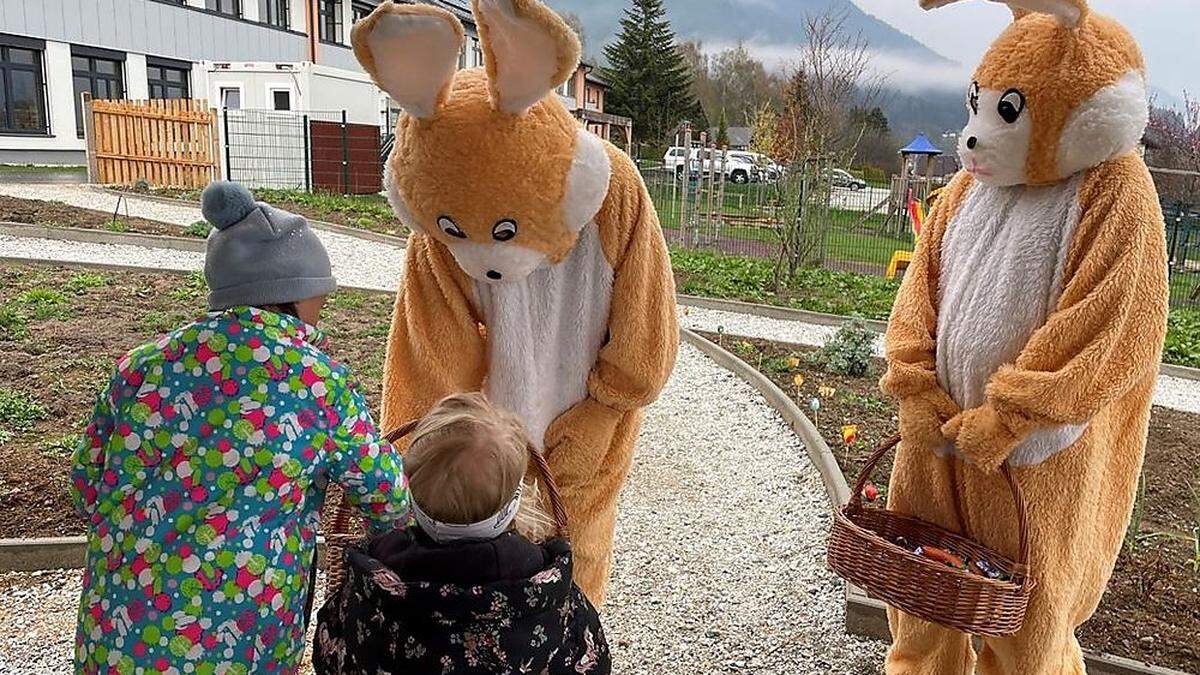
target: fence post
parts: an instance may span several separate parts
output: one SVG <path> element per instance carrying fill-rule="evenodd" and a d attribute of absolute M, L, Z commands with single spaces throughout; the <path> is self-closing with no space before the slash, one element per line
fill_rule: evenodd
<path fill-rule="evenodd" d="M 688 187 L 690 179 L 692 140 L 692 129 L 689 122 L 684 128 L 684 141 L 683 145 L 684 151 L 683 163 L 677 180 L 681 182 L 679 193 L 678 243 L 686 244 L 687 234 L 689 227 L 689 213 L 688 209 L 689 195 Z"/>
<path fill-rule="evenodd" d="M 722 147 L 722 157 L 720 179 L 720 184 L 718 194 L 718 209 L 716 213 L 716 226 L 713 232 L 715 242 L 720 238 L 726 210 L 725 195 L 728 179 L 727 175 L 729 146 L 727 144 Z M 749 190 L 749 176 L 747 182 L 747 190 Z"/>
<path fill-rule="evenodd" d="M 342 166 L 343 190 L 343 194 L 347 195 L 351 194 L 350 179 L 349 151 L 348 138 L 347 111 L 343 109 L 341 123 L 341 135 L 343 155 Z"/>
<path fill-rule="evenodd" d="M 87 161 L 88 183 L 95 183 L 99 182 L 98 169 L 98 162 L 93 114 L 92 97 L 91 92 L 81 92 L 82 101 L 84 133 Z"/>
<path fill-rule="evenodd" d="M 233 171 L 233 167 L 231 159 L 231 151 L 232 143 L 230 135 L 229 109 L 226 105 L 222 107 L 223 127 L 223 132 L 225 147 L 226 178 L 231 181 L 234 180 Z"/>
<path fill-rule="evenodd" d="M 707 132 L 701 132 L 699 138 L 701 147 L 698 156 L 699 169 L 695 194 L 694 211 L 695 215 L 694 220 L 694 227 L 689 228 L 688 239 L 688 246 L 695 247 L 697 243 L 700 224 L 704 179 L 705 162 L 708 149 L 708 143 Z"/>
<path fill-rule="evenodd" d="M 304 114 L 303 117 L 303 160 L 304 168 L 305 190 L 307 194 L 312 192 L 311 180 L 310 147 L 310 135 L 311 131 L 309 114 Z"/>

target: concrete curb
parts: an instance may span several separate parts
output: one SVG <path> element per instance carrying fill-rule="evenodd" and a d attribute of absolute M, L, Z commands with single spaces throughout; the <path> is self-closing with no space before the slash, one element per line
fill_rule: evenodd
<path fill-rule="evenodd" d="M 849 487 L 830 448 L 824 441 L 815 426 L 791 399 L 768 378 L 727 350 L 688 329 L 680 329 L 684 341 L 699 349 L 717 364 L 754 387 L 791 427 L 804 443 L 809 457 L 821 476 L 830 502 L 836 508 L 849 500 Z M 869 597 L 857 587 L 847 583 L 845 613 L 846 629 L 849 634 L 889 642 L 891 637 L 884 603 Z M 1188 675 L 1179 671 L 1152 666 L 1124 658 L 1111 655 L 1084 653 L 1090 675 Z"/>
<path fill-rule="evenodd" d="M 726 312 L 825 326 L 840 327 L 854 318 L 791 308 L 679 294 L 676 301 L 681 305 Z M 886 331 L 887 322 L 863 319 L 867 327 L 875 333 L 882 334 Z"/>
<path fill-rule="evenodd" d="M 317 229 L 401 247 L 406 245 L 406 238 L 377 233 L 363 229 L 350 227 L 325 221 L 309 219 L 310 225 Z M 90 185 L 91 190 L 111 195 L 156 202 L 161 204 L 199 208 L 199 202 L 119 190 L 104 186 Z"/>
<path fill-rule="evenodd" d="M 147 248 L 165 249 L 189 252 L 204 253 L 206 244 L 204 239 L 178 237 L 163 235 L 151 235 L 132 232 L 114 232 L 81 228 L 67 228 L 0 221 L 0 234 L 17 237 L 36 238 L 87 243 L 132 245 Z"/>
<path fill-rule="evenodd" d="M 61 569 L 83 569 L 87 545 L 86 537 L 81 536 L 70 537 L 11 539 L 0 539 L 0 573 L 21 572 L 34 572 Z M 324 567 L 327 552 L 324 537 L 318 537 L 317 544 L 318 564 Z"/>

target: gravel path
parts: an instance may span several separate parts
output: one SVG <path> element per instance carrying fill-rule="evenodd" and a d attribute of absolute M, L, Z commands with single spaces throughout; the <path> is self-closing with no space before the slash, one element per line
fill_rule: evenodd
<path fill-rule="evenodd" d="M 830 520 L 821 482 L 796 438 L 753 389 L 685 344 L 669 387 L 648 414 L 618 520 L 615 571 L 605 618 L 618 673 L 752 673 L 766 675 L 879 673 L 883 645 L 846 636 L 843 623 L 842 584 L 824 567 L 823 552 Z M 55 572 L 36 575 L 0 575 L 0 672 L 67 673 L 79 581 L 78 572 Z"/>
<path fill-rule="evenodd" d="M 342 283 L 358 287 L 394 290 L 397 286 L 404 256 L 402 247 L 322 230 L 314 230 L 330 252 L 335 274 Z M 0 183 L 0 194 L 29 199 L 62 202 L 72 206 L 112 213 L 116 207 L 118 197 L 83 185 L 39 185 Z M 130 196 L 126 198 L 129 216 L 187 226 L 203 218 L 199 208 L 165 203 Z M 102 261 L 106 258 L 115 263 L 134 264 L 124 261 L 144 259 L 146 250 L 139 247 L 110 247 L 103 245 L 86 245 L 71 242 L 61 246 L 72 261 Z M 50 257 L 47 252 L 52 249 L 43 240 L 31 240 L 36 243 L 24 245 L 10 238 L 0 238 L 0 256 L 21 257 Z M 203 257 L 184 253 L 182 257 L 165 258 L 165 269 L 188 269 L 202 265 Z M 183 260 L 191 260 L 191 267 L 180 267 Z M 120 212 L 123 216 L 127 211 L 123 203 Z"/>

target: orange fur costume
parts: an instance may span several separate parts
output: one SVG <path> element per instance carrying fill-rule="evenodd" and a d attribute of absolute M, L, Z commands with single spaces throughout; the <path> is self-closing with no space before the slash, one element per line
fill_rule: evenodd
<path fill-rule="evenodd" d="M 427 5 L 385 3 L 354 27 L 352 42 L 362 66 L 407 112 L 398 122 L 396 147 L 387 164 L 389 196 L 402 221 L 412 229 L 402 287 L 397 298 L 385 368 L 383 424 L 389 429 L 421 416 L 439 399 L 452 392 L 483 390 L 494 403 L 520 414 L 530 437 L 545 450 L 571 520 L 577 583 L 596 604 L 602 603 L 609 574 L 617 497 L 630 467 L 642 409 L 656 398 L 672 370 L 678 344 L 673 278 L 664 238 L 652 203 L 635 165 L 622 151 L 582 129 L 553 92 L 578 68 L 580 49 L 576 36 L 556 14 L 535 0 L 473 0 L 486 68 L 455 72 L 464 29 L 449 12 Z"/>
<path fill-rule="evenodd" d="M 1005 460 L 1013 466 L 1028 503 L 1034 588 L 1025 625 L 1014 637 L 985 640 L 978 656 L 966 635 L 890 610 L 894 642 L 885 667 L 889 674 L 959 675 L 964 673 L 1054 675 L 1085 672 L 1074 629 L 1093 615 L 1110 577 L 1130 515 L 1145 448 L 1150 409 L 1166 326 L 1168 292 L 1163 220 L 1151 175 L 1134 150 L 1144 130 L 1148 110 L 1142 56 L 1131 36 L 1113 20 L 1090 12 L 1085 0 L 1006 0 L 1016 19 L 986 55 L 967 96 L 970 119 L 958 148 L 965 167 L 941 196 L 924 231 L 894 307 L 886 338 L 888 371 L 880 385 L 900 402 L 901 443 L 892 475 L 889 507 L 961 532 L 1013 557 L 1017 547 L 1016 513 L 998 468 Z M 926 9 L 955 0 L 921 0 Z M 956 517 L 955 495 L 960 499 L 965 523 Z"/>

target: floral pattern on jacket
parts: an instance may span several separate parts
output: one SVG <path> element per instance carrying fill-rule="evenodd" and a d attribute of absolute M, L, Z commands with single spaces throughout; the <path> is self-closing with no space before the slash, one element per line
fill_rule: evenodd
<path fill-rule="evenodd" d="M 323 353 L 324 339 L 316 329 L 288 316 L 244 307 L 210 315 L 123 356 L 98 404 L 73 462 L 72 491 L 78 509 L 89 525 L 88 547 L 76 641 L 76 669 L 82 673 L 227 675 L 295 672 L 304 649 L 304 614 L 319 515 L 329 480 L 342 484 L 349 499 L 376 521 L 392 522 L 406 515 L 408 493 L 399 455 L 380 437 L 350 373 Z"/>
<path fill-rule="evenodd" d="M 314 653 L 314 665 L 317 673 L 342 674 L 411 673 L 451 675 L 513 674 L 556 675 L 605 675 L 611 671 L 609 648 L 596 610 L 572 581 L 572 556 L 568 541 L 559 538 L 545 543 L 550 565 L 531 578 L 473 586 L 404 580 L 361 548 L 347 550 L 347 579 L 320 611 Z"/>

